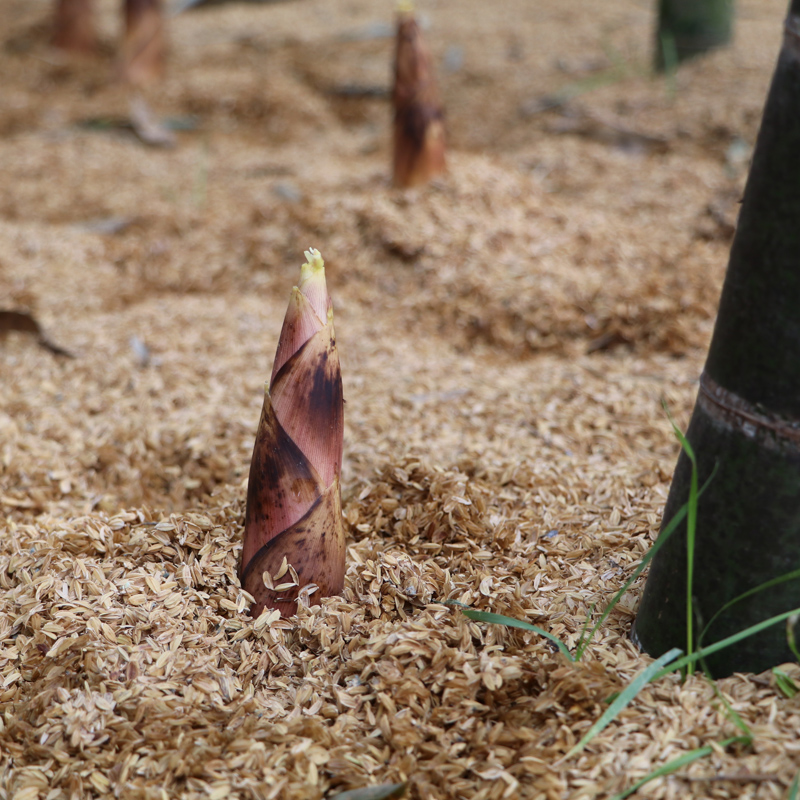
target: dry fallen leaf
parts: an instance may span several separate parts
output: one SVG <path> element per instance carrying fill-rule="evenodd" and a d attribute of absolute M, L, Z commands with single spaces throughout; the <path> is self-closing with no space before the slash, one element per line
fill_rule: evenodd
<path fill-rule="evenodd" d="M 50 341 L 45 335 L 36 319 L 28 312 L 16 310 L 0 310 L 0 338 L 12 331 L 30 333 L 36 336 L 39 345 L 48 350 L 55 355 L 74 358 L 73 354 Z"/>
<path fill-rule="evenodd" d="M 158 147 L 173 147 L 176 142 L 174 134 L 158 120 L 154 116 L 150 108 L 141 97 L 133 97 L 130 102 L 130 121 L 134 132 L 143 143 Z"/>

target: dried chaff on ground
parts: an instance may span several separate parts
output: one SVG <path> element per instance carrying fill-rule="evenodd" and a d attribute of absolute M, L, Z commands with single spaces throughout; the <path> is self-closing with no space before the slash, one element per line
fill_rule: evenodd
<path fill-rule="evenodd" d="M 705 680 L 667 678 L 648 688 L 580 755 L 554 766 L 647 662 L 626 639 L 640 585 L 625 595 L 580 664 L 571 664 L 534 633 L 471 622 L 445 599 L 528 620 L 575 645 L 593 602 L 601 609 L 630 574 L 655 537 L 677 448 L 660 406 L 663 397 L 685 427 L 726 259 L 727 242 L 707 229 L 708 209 L 724 201 L 728 226 L 743 177 L 740 152 L 753 137 L 774 57 L 770 42 L 784 4 L 744 2 L 735 46 L 681 72 L 672 87 L 636 73 L 652 42 L 646 9 L 628 0 L 601 3 L 590 20 L 573 5 L 511 2 L 508 15 L 489 13 L 485 4 L 430 4 L 427 37 L 440 72 L 453 148 L 450 174 L 425 192 L 397 192 L 388 186 L 388 109 L 380 98 L 338 98 L 321 85 L 323 67 L 338 82 L 388 86 L 391 39 L 363 35 L 386 11 L 376 0 L 356 7 L 339 0 L 224 7 L 175 18 L 170 72 L 152 102 L 158 117 L 196 117 L 171 152 L 146 149 L 126 132 L 80 122 L 125 116 L 125 101 L 95 68 L 109 69 L 116 2 L 99 2 L 101 49 L 95 67 L 50 62 L 37 3 L 0 2 L 2 101 L 0 108 L 0 293 L 4 306 L 26 308 L 79 359 L 55 359 L 26 336 L 9 335 L 0 348 L 0 787 L 17 798 L 142 797 L 320 798 L 331 791 L 408 779 L 411 798 L 589 798 L 621 791 L 672 758 L 735 733 Z M 237 578 L 247 474 L 262 387 L 300 250 L 325 242 L 348 403 L 342 484 L 349 546 L 344 594 L 286 620 L 249 617 Z M 754 733 L 754 747 L 717 752 L 642 790 L 651 798 L 783 798 L 800 762 L 798 697 L 787 699 L 767 675 L 729 677 L 718 686 Z M 558 109 L 522 120 L 519 106 L 610 67 L 620 53 L 627 69 L 579 99 L 582 110 L 666 141 L 662 151 L 635 152 L 577 131 L 558 133 Z"/>

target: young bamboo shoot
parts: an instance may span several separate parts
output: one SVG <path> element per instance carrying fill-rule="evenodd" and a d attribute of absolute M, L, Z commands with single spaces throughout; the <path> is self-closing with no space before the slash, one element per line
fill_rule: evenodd
<path fill-rule="evenodd" d="M 87 54 L 94 50 L 96 43 L 96 37 L 93 16 L 93 0 L 57 0 L 55 7 L 52 42 L 53 46 L 70 53 Z"/>
<path fill-rule="evenodd" d="M 251 463 L 240 574 L 242 585 L 256 599 L 250 613 L 257 617 L 265 607 L 278 609 L 284 617 L 296 612 L 299 589 L 313 583 L 318 587 L 316 598 L 342 593 L 344 577 L 345 547 L 339 483 L 341 470 L 343 441 L 343 391 L 334 331 L 332 305 L 326 286 L 323 260 L 317 250 L 306 251 L 307 263 L 303 265 L 299 285 L 292 290 L 263 407 Z"/>
<path fill-rule="evenodd" d="M 120 55 L 120 72 L 124 81 L 136 86 L 145 86 L 155 83 L 164 76 L 166 49 L 162 0 L 124 0 L 124 32 Z"/>
<path fill-rule="evenodd" d="M 432 59 L 422 37 L 420 29 L 412 13 L 403 8 L 398 15 L 394 89 L 393 93 L 394 129 L 393 184 L 404 188 L 423 184 L 445 171 L 445 150 L 443 112 L 435 80 Z"/>

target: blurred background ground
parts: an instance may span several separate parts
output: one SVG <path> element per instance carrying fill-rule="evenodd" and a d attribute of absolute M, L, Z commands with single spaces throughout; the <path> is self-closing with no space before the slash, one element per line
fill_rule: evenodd
<path fill-rule="evenodd" d="M 171 796 L 312 797 L 373 782 L 411 780 L 411 797 L 593 797 L 620 790 L 671 756 L 731 734 L 701 679 L 653 687 L 579 759 L 552 766 L 604 707 L 603 700 L 647 663 L 626 639 L 639 586 L 614 613 L 584 667 L 568 667 L 540 638 L 476 625 L 439 602 L 448 598 L 534 621 L 574 643 L 591 604 L 611 597 L 655 537 L 677 450 L 661 401 L 686 425 L 710 333 L 761 109 L 780 42 L 784 2 L 739 2 L 734 45 L 658 78 L 649 71 L 654 4 L 637 0 L 480 3 L 421 0 L 417 8 L 434 57 L 447 116 L 449 174 L 423 190 L 396 191 L 388 184 L 392 5 L 379 0 L 311 0 L 207 7 L 171 18 L 168 76 L 145 100 L 177 133 L 174 149 L 150 148 L 129 127 L 129 92 L 113 80 L 118 4 L 98 1 L 101 49 L 95 58 L 69 62 L 48 47 L 49 1 L 5 0 L 0 7 L 0 306 L 27 309 L 74 359 L 57 357 L 17 332 L 0 341 L 0 579 L 1 781 L 14 797 Z M 343 492 L 349 539 L 346 595 L 288 621 L 253 625 L 235 579 L 250 451 L 288 293 L 309 245 L 326 257 L 345 386 L 346 426 Z M 646 790 L 651 797 L 782 797 L 796 767 L 797 704 L 780 696 L 767 677 L 746 676 L 719 682 L 760 737 L 752 749 L 720 754 Z M 720 770 L 736 779 L 703 781 Z"/>

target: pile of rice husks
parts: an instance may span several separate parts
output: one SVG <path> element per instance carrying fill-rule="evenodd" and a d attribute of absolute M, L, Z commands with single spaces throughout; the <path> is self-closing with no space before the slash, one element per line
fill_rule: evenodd
<path fill-rule="evenodd" d="M 50 800 L 104 797 L 314 800 L 368 785 L 407 782 L 409 798 L 607 798 L 694 748 L 710 746 L 709 754 L 639 792 L 650 798 L 784 798 L 800 764 L 800 699 L 781 692 L 773 675 L 739 675 L 717 682 L 672 676 L 648 686 L 581 754 L 563 757 L 608 707 L 606 702 L 652 661 L 627 640 L 642 581 L 624 595 L 578 664 L 532 632 L 469 620 L 450 600 L 534 623 L 575 648 L 588 615 L 596 618 L 654 541 L 678 450 L 661 402 L 686 426 L 710 334 L 742 187 L 779 41 L 784 2 L 749 0 L 737 4 L 736 42 L 664 79 L 649 76 L 652 3 L 609 0 L 587 14 L 581 2 L 511 0 L 501 10 L 476 2 L 418 2 L 447 109 L 449 174 L 423 190 L 398 191 L 388 184 L 392 9 L 377 0 L 320 0 L 213 6 L 171 17 L 169 75 L 144 98 L 177 131 L 174 149 L 148 148 L 131 132 L 127 91 L 112 81 L 117 2 L 98 1 L 100 54 L 70 63 L 47 47 L 49 3 L 7 0 L 0 5 L 0 308 L 23 311 L 43 332 L 9 331 L 0 348 L 0 798 Z M 290 289 L 308 246 L 319 247 L 327 263 L 347 404 L 342 492 L 348 544 L 345 594 L 301 607 L 295 618 L 251 617 L 237 577 L 249 463 L 262 397 Z M 726 705 L 749 727 L 752 744 L 716 745 L 738 733 Z"/>

